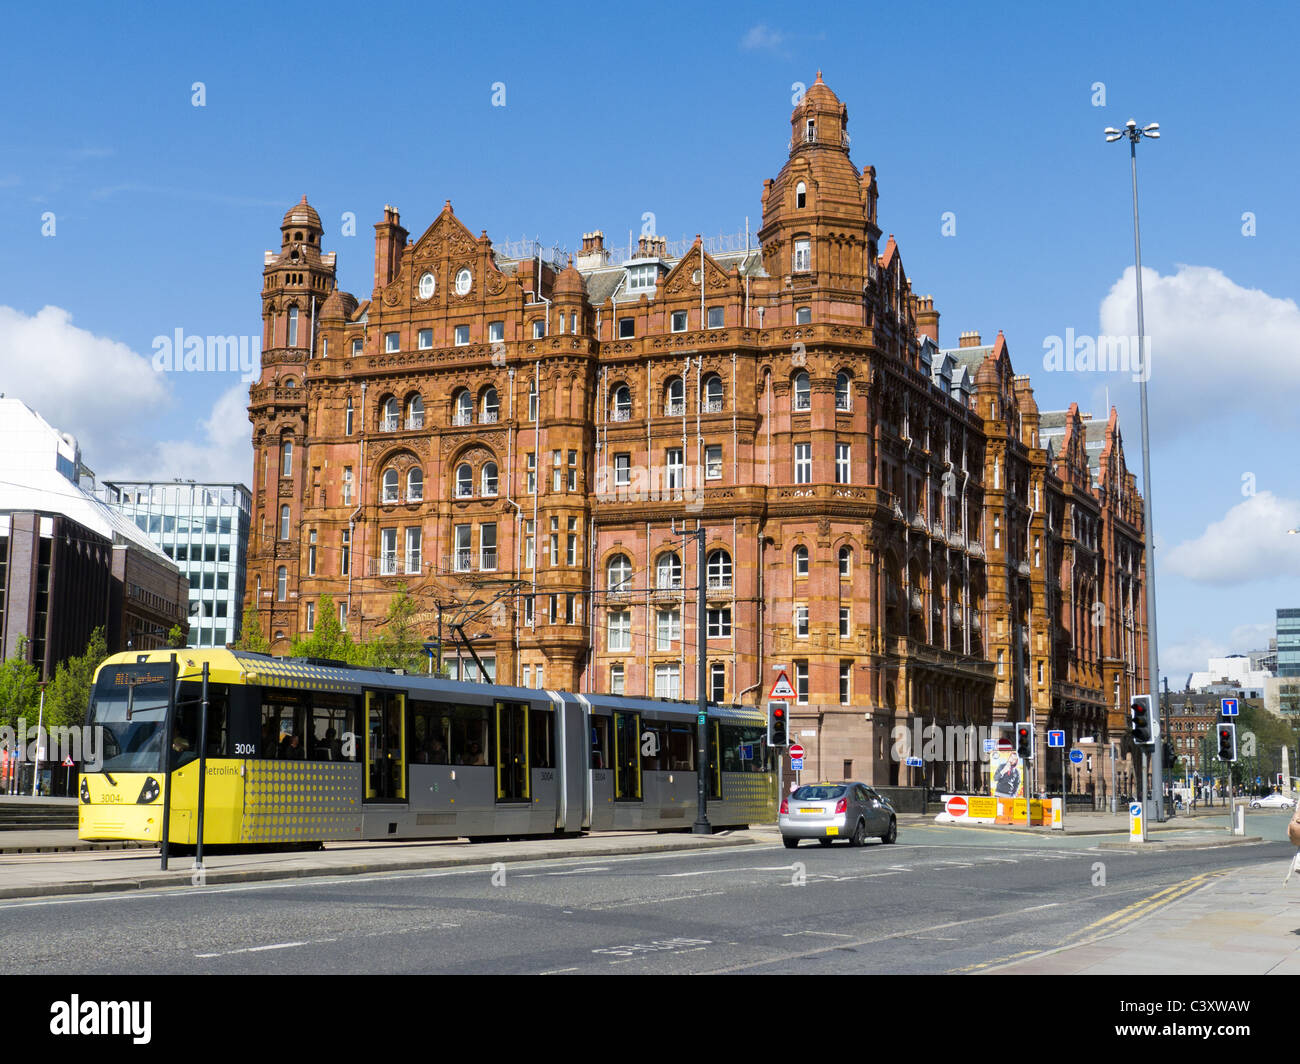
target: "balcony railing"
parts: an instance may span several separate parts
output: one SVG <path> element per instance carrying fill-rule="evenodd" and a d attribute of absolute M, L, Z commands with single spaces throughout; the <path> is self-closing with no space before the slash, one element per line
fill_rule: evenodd
<path fill-rule="evenodd" d="M 424 429 L 424 417 L 422 413 L 418 415 L 411 415 L 407 417 L 405 426 L 408 431 Z"/>
<path fill-rule="evenodd" d="M 494 424 L 498 422 L 499 414 L 497 409 L 484 410 L 481 420 L 482 423 L 487 424 Z"/>
<path fill-rule="evenodd" d="M 400 418 L 394 415 L 384 416 L 381 420 L 380 430 L 383 432 L 393 432 L 398 431 L 401 423 Z"/>
<path fill-rule="evenodd" d="M 665 404 L 665 416 L 684 416 L 686 407 L 684 401 L 670 401 Z"/>
<path fill-rule="evenodd" d="M 397 556 L 395 552 L 383 552 L 380 558 L 380 571 L 381 575 L 396 575 L 397 571 Z"/>
<path fill-rule="evenodd" d="M 703 411 L 706 413 L 720 413 L 723 409 L 723 401 L 720 399 L 706 400 L 703 404 Z"/>
<path fill-rule="evenodd" d="M 461 572 L 466 572 L 471 571 L 473 555 L 472 550 L 466 549 L 453 551 L 452 561 L 454 571 Z"/>
<path fill-rule="evenodd" d="M 490 548 L 482 548 L 480 555 L 480 569 L 486 571 L 495 571 L 497 567 L 497 550 L 494 546 Z"/>
<path fill-rule="evenodd" d="M 453 425 L 458 426 L 466 426 L 474 424 L 474 420 L 472 411 L 457 411 L 453 417 Z"/>
<path fill-rule="evenodd" d="M 612 413 L 610 420 L 616 422 L 622 422 L 630 420 L 631 412 L 629 408 L 615 408 Z"/>

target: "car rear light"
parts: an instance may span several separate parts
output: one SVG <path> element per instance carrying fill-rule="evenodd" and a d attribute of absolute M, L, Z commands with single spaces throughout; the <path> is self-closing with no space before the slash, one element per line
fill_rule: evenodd
<path fill-rule="evenodd" d="M 840 798 L 835 807 L 835 814 L 845 813 L 847 809 L 847 798 L 845 797 Z"/>
<path fill-rule="evenodd" d="M 787 816 L 789 812 L 789 799 L 784 797 L 781 803 L 779 813 Z"/>

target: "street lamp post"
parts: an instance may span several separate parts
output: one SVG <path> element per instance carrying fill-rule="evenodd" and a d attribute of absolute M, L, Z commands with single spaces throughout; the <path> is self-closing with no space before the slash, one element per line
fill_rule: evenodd
<path fill-rule="evenodd" d="M 1146 348 L 1144 325 L 1136 159 L 1136 145 L 1144 137 L 1157 140 L 1160 136 L 1158 122 L 1139 128 L 1131 118 L 1123 131 L 1108 127 L 1104 132 L 1108 143 L 1127 138 L 1130 144 L 1135 246 L 1138 346 L 1142 367 L 1139 373 L 1140 409 L 1143 461 L 1143 484 L 1145 495 L 1145 532 L 1144 555 L 1146 569 L 1149 687 L 1153 705 L 1158 705 L 1156 699 L 1159 683 L 1155 582 L 1153 500 L 1149 437 L 1148 403 L 1146 380 L 1150 372 L 1150 362 Z M 1162 759 L 1158 756 L 1152 756 L 1152 784 L 1157 803 L 1157 822 L 1166 820 L 1163 801 Z M 1155 738 L 1157 754 L 1162 737 L 1158 724 Z"/>

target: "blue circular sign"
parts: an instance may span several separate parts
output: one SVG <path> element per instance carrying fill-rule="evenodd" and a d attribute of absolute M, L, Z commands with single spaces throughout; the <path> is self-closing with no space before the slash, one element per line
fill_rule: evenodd
<path fill-rule="evenodd" d="M 1083 763 L 1085 754 L 1081 751 L 1076 749 L 1070 751 L 1069 757 L 1071 761 L 1076 764 Z"/>

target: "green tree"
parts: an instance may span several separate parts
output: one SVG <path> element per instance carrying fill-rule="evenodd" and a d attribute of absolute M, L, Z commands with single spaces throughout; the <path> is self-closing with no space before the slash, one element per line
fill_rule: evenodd
<path fill-rule="evenodd" d="M 167 641 L 169 647 L 177 649 L 182 648 L 186 645 L 187 639 L 187 634 L 179 624 L 174 624 L 169 631 Z"/>
<path fill-rule="evenodd" d="M 0 665 L 0 725 L 15 727 L 19 718 L 24 716 L 34 723 L 37 718 L 39 703 L 39 673 L 35 666 L 26 660 L 28 640 L 20 635 L 15 654 Z"/>
<path fill-rule="evenodd" d="M 340 626 L 335 606 L 331 596 L 325 593 L 319 600 L 317 610 L 318 618 L 314 632 L 308 637 L 295 640 L 290 649 L 290 656 L 325 658 L 355 663 L 356 649 L 351 638 Z"/>
<path fill-rule="evenodd" d="M 385 619 L 381 623 L 383 630 L 379 637 L 367 645 L 366 662 L 353 662 L 379 668 L 400 668 L 410 672 L 421 672 L 425 665 L 425 655 L 415 617 L 418 605 L 410 595 L 407 587 L 403 586 L 401 590 L 390 602 Z"/>
<path fill-rule="evenodd" d="M 262 632 L 260 625 L 255 618 L 246 615 L 240 638 L 235 645 L 236 649 L 256 653 L 270 654 L 271 650 L 269 642 Z"/>
<path fill-rule="evenodd" d="M 95 671 L 108 655 L 103 627 L 94 630 L 83 653 L 59 663 L 54 677 L 47 686 L 45 705 L 45 722 L 47 726 L 78 726 L 85 723 Z"/>

